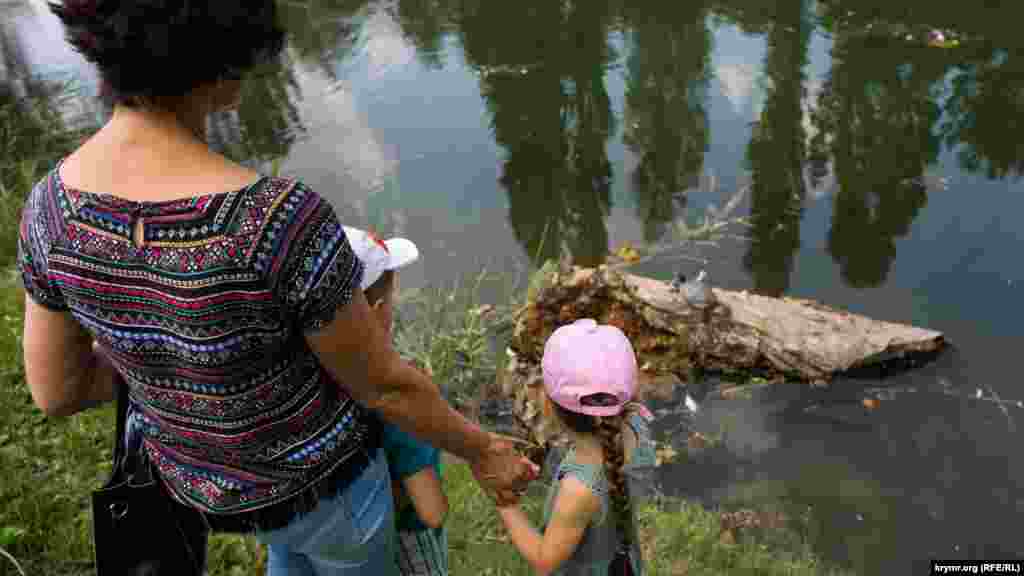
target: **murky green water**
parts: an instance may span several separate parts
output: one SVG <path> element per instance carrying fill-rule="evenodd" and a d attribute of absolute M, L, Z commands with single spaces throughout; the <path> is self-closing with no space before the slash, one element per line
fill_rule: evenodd
<path fill-rule="evenodd" d="M 668 222 L 686 210 L 702 211 L 747 185 L 750 192 L 740 211 L 753 217 L 752 242 L 729 242 L 701 251 L 718 285 L 813 298 L 871 316 L 944 330 L 958 348 L 929 367 L 880 382 L 839 382 L 839 390 L 885 385 L 890 390 L 879 409 L 866 414 L 853 391 L 849 403 L 798 411 L 782 391 L 770 402 L 707 406 L 713 421 L 731 423 L 726 449 L 666 469 L 666 488 L 712 502 L 732 497 L 785 498 L 798 507 L 811 506 L 818 550 L 864 574 L 923 574 L 929 557 L 1020 557 L 1024 552 L 1017 527 L 1024 507 L 1017 421 L 1024 413 L 1016 355 L 1024 339 L 1022 272 L 1024 187 L 1017 178 L 1024 165 L 1024 37 L 1017 30 L 1024 8 L 1013 2 L 726 0 L 687 2 L 589 0 L 585 2 L 444 0 L 379 2 L 341 1 L 282 2 L 293 35 L 289 63 L 250 82 L 240 113 L 214 122 L 210 138 L 240 158 L 286 157 L 283 171 L 300 176 L 334 201 L 349 222 L 407 235 L 420 245 L 425 258 L 404 275 L 407 287 L 448 280 L 486 267 L 510 282 L 539 259 L 567 250 L 583 265 L 597 264 L 614 245 L 658 240 Z M 0 75 L 28 71 L 92 76 L 61 42 L 59 28 L 37 3 L 3 5 Z M 642 272 L 667 277 L 679 264 L 664 259 L 644 266 Z M 930 47 L 929 33 L 941 29 L 946 43 Z"/>

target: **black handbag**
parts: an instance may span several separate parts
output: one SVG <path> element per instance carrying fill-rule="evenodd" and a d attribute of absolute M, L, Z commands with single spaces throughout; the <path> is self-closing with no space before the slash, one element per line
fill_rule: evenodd
<path fill-rule="evenodd" d="M 628 552 L 619 550 L 616 554 L 609 568 L 608 575 L 611 576 L 634 576 L 632 568 L 632 564 Z"/>
<path fill-rule="evenodd" d="M 118 377 L 114 452 L 111 476 L 105 485 L 92 493 L 93 538 L 97 576 L 203 576 L 205 569 L 209 525 L 201 512 L 174 500 L 156 474 L 143 449 L 128 455 L 125 444 L 125 428 L 129 401 L 127 384 Z"/>

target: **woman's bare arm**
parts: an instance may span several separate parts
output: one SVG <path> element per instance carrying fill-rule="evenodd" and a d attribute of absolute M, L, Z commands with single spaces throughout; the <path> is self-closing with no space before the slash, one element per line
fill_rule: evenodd
<path fill-rule="evenodd" d="M 525 459 L 518 456 L 510 443 L 488 433 L 456 411 L 443 399 L 438 388 L 431 379 L 401 359 L 392 347 L 386 331 L 374 318 L 363 294 L 357 290 L 349 303 L 339 308 L 330 324 L 306 336 L 309 345 L 333 377 L 345 387 L 355 400 L 376 411 L 386 420 L 419 439 L 471 462 L 478 479 L 493 489 L 508 489 L 521 486 L 536 475 L 536 468 Z"/>
<path fill-rule="evenodd" d="M 355 400 L 374 410 L 403 430 L 429 443 L 468 460 L 476 458 L 486 452 L 490 439 L 484 431 L 453 410 L 443 399 L 433 382 L 403 361 L 391 346 L 384 329 L 379 326 L 361 292 L 354 292 L 351 302 L 337 310 L 334 320 L 319 331 L 307 335 L 307 341 L 322 363 L 336 380 L 342 384 Z"/>
<path fill-rule="evenodd" d="M 26 379 L 36 405 L 50 416 L 68 416 L 115 398 L 115 369 L 95 348 L 92 338 L 68 312 L 58 312 L 43 307 L 26 295 L 23 334 L 23 349 Z"/>

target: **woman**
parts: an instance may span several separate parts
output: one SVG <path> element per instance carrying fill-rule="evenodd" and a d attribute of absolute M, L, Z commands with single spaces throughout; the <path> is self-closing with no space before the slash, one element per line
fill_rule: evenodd
<path fill-rule="evenodd" d="M 330 204 L 299 181 L 265 177 L 211 151 L 200 136 L 208 113 L 237 104 L 243 72 L 281 52 L 283 41 L 272 0 L 67 0 L 50 6 L 65 25 L 69 41 L 99 69 L 113 113 L 108 123 L 57 165 L 30 193 L 22 218 L 18 262 L 27 293 L 24 330 L 25 372 L 35 403 L 49 415 L 69 415 L 114 398 L 115 373 L 130 385 L 132 427 L 145 453 L 174 498 L 205 512 L 217 530 L 252 531 L 269 546 L 269 574 L 394 574 L 393 511 L 389 479 L 371 410 L 413 435 L 469 461 L 480 483 L 500 500 L 511 500 L 537 472 L 505 442 L 487 433 L 451 409 L 429 378 L 400 360 L 358 289 L 363 271 Z"/>

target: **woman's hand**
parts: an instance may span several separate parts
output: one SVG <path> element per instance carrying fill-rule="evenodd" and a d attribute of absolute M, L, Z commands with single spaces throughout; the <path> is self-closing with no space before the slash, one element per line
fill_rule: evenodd
<path fill-rule="evenodd" d="M 491 433 L 491 440 L 487 451 L 476 461 L 470 463 L 475 478 L 482 489 L 493 497 L 499 507 L 514 505 L 519 499 L 529 483 L 537 479 L 541 470 L 536 465 L 516 451 L 512 442 Z"/>

